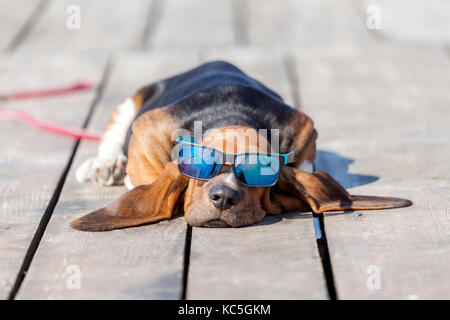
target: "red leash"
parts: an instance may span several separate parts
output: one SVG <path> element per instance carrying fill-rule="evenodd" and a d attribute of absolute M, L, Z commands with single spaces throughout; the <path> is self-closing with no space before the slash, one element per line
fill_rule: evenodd
<path fill-rule="evenodd" d="M 45 130 L 60 135 L 69 136 L 78 139 L 100 140 L 100 134 L 84 129 L 80 129 L 67 126 L 59 125 L 46 122 L 37 119 L 23 111 L 5 110 L 0 108 L 0 120 L 15 120 L 21 122 L 30 126 Z M 2 96 L 0 94 L 0 101 L 5 100 L 19 99 L 36 98 L 59 95 L 65 94 L 87 89 L 90 89 L 94 87 L 94 83 L 83 81 L 67 87 L 32 91 L 19 92 Z"/>
<path fill-rule="evenodd" d="M 100 140 L 100 135 L 96 133 L 83 129 L 79 129 L 66 126 L 63 126 L 41 121 L 33 117 L 27 113 L 22 111 L 4 110 L 0 109 L 0 120 L 15 120 L 21 122 L 30 126 L 45 130 L 56 134 L 61 135 L 72 137 L 78 139 L 83 139 Z"/>
<path fill-rule="evenodd" d="M 39 98 L 43 97 L 59 95 L 73 92 L 86 89 L 90 89 L 94 87 L 93 83 L 85 81 L 81 81 L 68 87 L 61 88 L 57 88 L 42 90 L 30 91 L 18 92 L 8 95 L 0 95 L 0 100 L 20 99 L 35 98 Z"/>

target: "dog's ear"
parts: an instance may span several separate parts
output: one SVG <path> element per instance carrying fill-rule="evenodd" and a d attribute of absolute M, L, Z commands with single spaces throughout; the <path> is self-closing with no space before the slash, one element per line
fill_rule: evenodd
<path fill-rule="evenodd" d="M 152 184 L 139 186 L 121 196 L 118 200 L 104 208 L 98 210 L 74 220 L 71 224 L 72 228 L 83 231 L 104 231 L 142 225 L 162 220 L 171 218 L 176 205 L 180 200 L 188 184 L 188 178 L 180 174 L 175 162 L 171 162 L 165 168 L 159 177 Z"/>
<path fill-rule="evenodd" d="M 395 208 L 410 206 L 412 202 L 405 199 L 390 197 L 351 195 L 335 180 L 326 172 L 318 170 L 311 174 L 291 167 L 284 167 L 281 173 L 277 184 L 272 193 L 272 203 L 278 203 L 278 207 L 284 207 L 287 202 L 286 198 L 292 198 L 301 199 L 296 204 L 296 210 L 305 209 L 305 204 L 315 213 L 321 213 L 329 211 L 360 210 L 369 210 Z"/>

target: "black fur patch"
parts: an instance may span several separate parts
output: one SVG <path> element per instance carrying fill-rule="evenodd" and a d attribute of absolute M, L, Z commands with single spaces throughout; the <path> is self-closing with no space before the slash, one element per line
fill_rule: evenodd
<path fill-rule="evenodd" d="M 193 132 L 194 121 L 202 121 L 202 128 L 203 132 L 211 129 L 234 125 L 250 126 L 256 129 L 268 129 L 268 138 L 270 139 L 270 129 L 280 129 L 280 146 L 290 145 L 286 140 L 284 144 L 282 139 L 292 139 L 292 133 L 288 125 L 290 119 L 294 116 L 295 110 L 286 104 L 279 95 L 262 84 L 244 73 L 232 64 L 222 61 L 206 63 L 186 72 L 153 84 L 157 88 L 155 95 L 146 102 L 135 118 L 150 110 L 173 104 L 171 112 L 179 125 L 179 127 Z M 131 128 L 128 134 L 128 138 L 124 148 L 127 152 Z M 291 150 L 279 150 L 283 153 Z"/>

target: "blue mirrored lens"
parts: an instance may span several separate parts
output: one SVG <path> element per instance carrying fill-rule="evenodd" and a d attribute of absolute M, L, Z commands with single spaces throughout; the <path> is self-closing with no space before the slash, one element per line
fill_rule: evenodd
<path fill-rule="evenodd" d="M 236 156 L 235 163 L 236 176 L 240 183 L 251 186 L 270 186 L 276 183 L 279 175 L 280 167 L 280 158 L 276 156 L 253 154 L 246 155 L 240 155 Z"/>
<path fill-rule="evenodd" d="M 218 152 L 213 149 L 205 148 L 200 146 L 188 145 L 184 145 L 180 147 L 178 163 L 181 172 L 188 176 L 195 178 L 202 179 L 210 179 L 217 175 L 220 168 L 221 161 L 222 155 Z"/>

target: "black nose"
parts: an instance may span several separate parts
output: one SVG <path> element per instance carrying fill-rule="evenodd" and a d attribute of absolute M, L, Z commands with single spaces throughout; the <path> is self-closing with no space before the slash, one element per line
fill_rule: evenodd
<path fill-rule="evenodd" d="M 218 208 L 224 210 L 228 209 L 234 205 L 239 201 L 239 193 L 232 189 L 223 185 L 214 185 L 209 191 L 209 197 L 214 205 Z"/>

